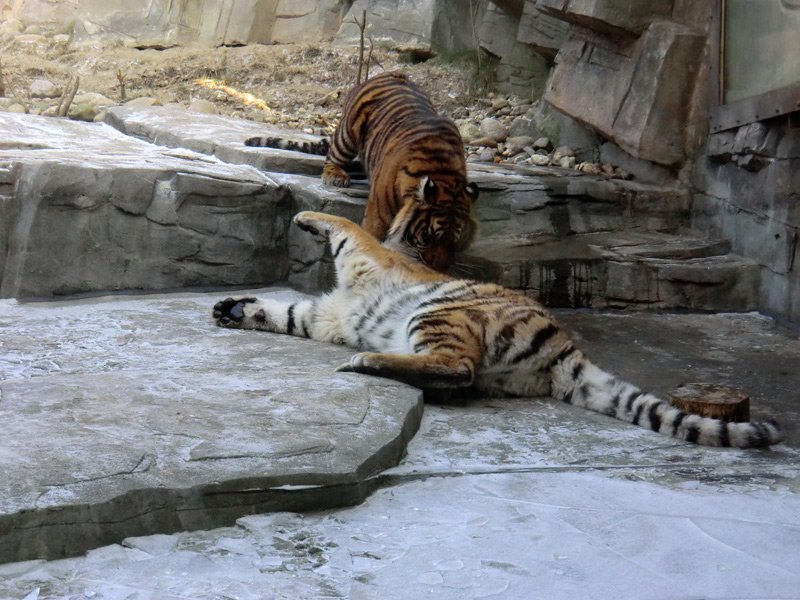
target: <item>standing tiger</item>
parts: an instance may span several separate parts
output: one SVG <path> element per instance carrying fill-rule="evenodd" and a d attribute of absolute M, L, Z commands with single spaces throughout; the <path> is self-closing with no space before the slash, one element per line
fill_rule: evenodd
<path fill-rule="evenodd" d="M 220 326 L 291 334 L 328 342 L 347 344 L 362 351 L 337 370 L 384 376 L 425 389 L 454 390 L 469 388 L 482 393 L 524 396 L 550 395 L 559 400 L 688 441 L 711 446 L 763 447 L 782 440 L 777 423 L 733 423 L 686 413 L 598 368 L 576 347 L 545 307 L 519 292 L 495 285 L 451 278 L 383 246 L 355 224 L 341 217 L 302 211 L 293 220 L 302 230 L 328 237 L 337 273 L 338 287 L 320 298 L 292 303 L 253 298 L 227 299 L 216 303 L 212 314 Z"/>
<path fill-rule="evenodd" d="M 345 101 L 342 118 L 334 132 L 321 177 L 326 184 L 346 187 L 350 180 L 344 168 L 359 155 L 370 179 L 370 191 L 362 227 L 381 241 L 387 238 L 393 226 L 407 233 L 394 248 L 440 271 L 444 271 L 451 265 L 455 253 L 464 249 L 472 242 L 477 226 L 472 210 L 478 196 L 477 186 L 467 182 L 466 165 L 462 139 L 453 121 L 438 115 L 426 94 L 402 73 L 390 72 L 373 77 L 351 90 Z M 285 146 L 280 139 L 255 137 L 245 141 L 246 145 L 307 149 L 301 145 Z M 316 148 L 309 146 L 307 151 L 314 152 L 325 145 Z"/>

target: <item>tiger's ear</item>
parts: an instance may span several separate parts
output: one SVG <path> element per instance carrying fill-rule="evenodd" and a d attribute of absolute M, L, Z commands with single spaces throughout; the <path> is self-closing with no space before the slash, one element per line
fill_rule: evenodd
<path fill-rule="evenodd" d="M 418 193 L 417 195 L 420 202 L 424 205 L 430 205 L 434 203 L 438 187 L 434 181 L 429 176 L 424 176 L 420 181 L 418 187 Z"/>
<path fill-rule="evenodd" d="M 466 196 L 471 200 L 473 204 L 478 200 L 479 195 L 479 191 L 478 186 L 474 183 L 469 183 L 465 188 Z"/>

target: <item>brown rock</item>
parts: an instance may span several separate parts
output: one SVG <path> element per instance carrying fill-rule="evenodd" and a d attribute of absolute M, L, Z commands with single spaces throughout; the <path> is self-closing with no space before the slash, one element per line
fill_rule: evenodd
<path fill-rule="evenodd" d="M 31 34 L 23 34 L 15 36 L 15 39 L 17 42 L 30 44 L 45 45 L 49 43 L 49 40 L 45 37 L 41 35 Z"/>
<path fill-rule="evenodd" d="M 567 157 L 574 157 L 575 153 L 573 149 L 569 146 L 563 145 L 565 146 L 560 146 L 554 150 L 553 155 L 553 161 L 557 163 L 561 161 L 562 158 Z"/>
<path fill-rule="evenodd" d="M 587 162 L 583 162 L 576 166 L 576 169 L 587 174 L 598 175 L 602 174 L 602 169 L 599 164 Z"/>
<path fill-rule="evenodd" d="M 484 137 L 476 139 L 470 141 L 470 145 L 474 146 L 478 146 L 488 148 L 496 148 L 498 144 L 496 141 L 487 137 Z"/>

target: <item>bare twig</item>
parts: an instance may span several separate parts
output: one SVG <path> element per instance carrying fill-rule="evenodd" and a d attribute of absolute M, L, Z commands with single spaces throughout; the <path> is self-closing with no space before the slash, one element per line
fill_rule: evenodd
<path fill-rule="evenodd" d="M 357 85 L 361 83 L 362 79 L 362 73 L 364 49 L 364 38 L 366 23 L 366 10 L 364 10 L 362 14 L 362 20 L 360 23 L 354 16 L 354 20 L 360 31 L 360 36 L 359 53 L 358 66 Z"/>
<path fill-rule="evenodd" d="M 476 47 L 478 72 L 482 71 L 481 70 L 481 54 L 480 41 L 477 34 L 475 25 L 476 21 L 477 12 L 480 8 L 480 0 L 478 0 L 478 5 L 475 7 L 473 7 L 473 2 L 474 1 L 470 0 L 470 17 L 472 29 L 473 39 Z"/>
<path fill-rule="evenodd" d="M 76 75 L 74 78 L 71 78 L 68 84 L 65 88 L 59 101 L 57 112 L 57 116 L 62 117 L 68 116 L 67 115 L 69 108 L 78 90 L 80 81 L 80 77 Z"/>
<path fill-rule="evenodd" d="M 116 76 L 119 83 L 121 101 L 127 100 L 126 89 L 126 84 L 128 72 L 129 71 L 118 68 L 116 72 Z"/>
<path fill-rule="evenodd" d="M 369 47 L 369 51 L 366 64 L 366 71 L 364 79 L 366 80 L 369 79 L 369 71 L 374 47 L 374 43 L 372 38 L 370 35 L 369 41 L 370 45 Z"/>
<path fill-rule="evenodd" d="M 8 90 L 15 99 L 16 99 L 17 103 L 24 107 L 25 113 L 29 113 L 30 109 L 28 102 L 26 102 L 25 98 L 18 92 L 13 83 L 11 79 L 8 79 L 6 83 Z"/>
<path fill-rule="evenodd" d="M 0 57 L 0 98 L 5 96 L 5 89 L 4 76 L 2 62 L 2 57 Z"/>

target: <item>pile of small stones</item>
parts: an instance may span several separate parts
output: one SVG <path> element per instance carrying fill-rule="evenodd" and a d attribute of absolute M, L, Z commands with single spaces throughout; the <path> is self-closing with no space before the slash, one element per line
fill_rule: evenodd
<path fill-rule="evenodd" d="M 548 137 L 540 134 L 535 124 L 538 103 L 492 94 L 481 101 L 485 108 L 471 111 L 463 109 L 455 120 L 465 144 L 468 163 L 506 163 L 541 166 L 556 166 L 601 176 L 627 179 L 631 177 L 629 173 L 608 163 L 604 164 L 577 160 L 575 151 L 568 145 L 554 146 Z"/>

